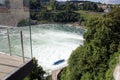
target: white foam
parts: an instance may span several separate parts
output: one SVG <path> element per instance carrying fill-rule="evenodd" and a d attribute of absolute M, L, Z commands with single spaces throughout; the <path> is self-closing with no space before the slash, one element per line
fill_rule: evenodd
<path fill-rule="evenodd" d="M 81 35 L 77 33 L 73 32 L 65 31 L 63 30 L 49 29 L 38 27 L 41 26 L 47 26 L 47 27 L 50 25 L 40 25 L 36 27 L 34 27 L 36 26 L 32 27 L 32 35 L 33 51 L 33 56 L 37 59 L 38 59 L 39 66 L 40 64 L 44 69 L 45 70 L 50 70 L 50 71 L 58 68 L 62 66 L 66 66 L 67 65 L 67 61 L 71 54 L 73 50 L 75 50 L 79 45 L 83 43 L 83 38 L 81 33 Z M 23 36 L 27 39 L 24 39 L 24 42 L 25 54 L 26 56 L 30 55 L 29 56 L 31 55 L 27 53 L 30 53 L 30 47 L 28 39 L 29 37 L 29 33 L 28 31 L 24 31 L 24 32 Z M 15 50 L 15 53 L 19 53 L 17 52 L 16 51 L 18 51 L 21 49 L 18 49 L 20 46 L 20 43 L 13 40 L 12 42 L 14 42 L 11 44 L 14 44 L 13 48 L 14 50 L 14 46 L 16 48 L 18 48 L 16 49 Z M 53 65 L 53 63 L 59 60 L 62 59 L 63 59 L 66 61 L 58 65 Z M 14 39 L 12 38 L 16 39 L 20 39 L 18 37 L 18 34 L 12 34 L 15 35 L 11 38 Z M 57 27 L 59 26 L 58 24 Z M 28 29 L 23 29 L 26 30 Z M 50 26 L 51 28 L 51 25 Z"/>

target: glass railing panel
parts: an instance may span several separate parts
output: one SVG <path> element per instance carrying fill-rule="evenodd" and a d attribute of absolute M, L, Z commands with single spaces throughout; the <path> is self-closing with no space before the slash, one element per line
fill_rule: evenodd
<path fill-rule="evenodd" d="M 0 1 L 0 52 L 9 53 L 7 54 L 11 53 L 12 55 L 16 55 L 20 56 L 22 55 L 21 40 L 21 36 L 20 32 L 22 31 L 23 40 L 24 54 L 24 55 L 28 57 L 29 55 L 29 58 L 31 53 L 30 42 L 30 37 L 29 24 L 30 26 L 29 21 L 30 23 L 29 18 L 29 0 L 2 0 L 4 1 Z M 9 33 L 9 39 L 8 41 L 8 36 L 7 29 Z"/>

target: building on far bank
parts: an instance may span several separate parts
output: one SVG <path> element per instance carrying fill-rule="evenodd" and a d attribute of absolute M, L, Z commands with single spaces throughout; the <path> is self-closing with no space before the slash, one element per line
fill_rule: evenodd
<path fill-rule="evenodd" d="M 107 13 L 113 10 L 109 7 L 105 9 L 104 12 Z"/>

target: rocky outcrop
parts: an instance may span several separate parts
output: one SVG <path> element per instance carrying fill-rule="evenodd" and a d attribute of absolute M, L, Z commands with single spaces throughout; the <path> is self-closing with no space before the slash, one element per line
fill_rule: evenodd
<path fill-rule="evenodd" d="M 113 75 L 115 80 L 120 80 L 120 64 L 118 64 L 115 68 Z"/>

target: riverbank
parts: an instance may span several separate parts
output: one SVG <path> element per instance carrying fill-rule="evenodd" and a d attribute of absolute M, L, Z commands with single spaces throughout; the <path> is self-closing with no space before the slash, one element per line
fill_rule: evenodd
<path fill-rule="evenodd" d="M 63 25 L 66 25 L 71 27 L 76 27 L 76 28 L 87 29 L 85 28 L 86 27 L 80 24 L 79 22 L 70 23 L 69 21 L 68 23 L 60 23 L 60 22 L 37 22 L 36 20 L 32 20 L 31 23 L 32 26 L 35 26 L 35 25 L 42 25 L 42 24 L 63 24 Z M 15 26 L 5 26 L 5 25 L 0 25 L 0 29 L 2 29 L 2 28 L 12 28 L 12 27 L 15 27 Z M 25 26 L 21 26 L 21 27 L 25 27 Z M 16 26 L 17 27 L 17 26 Z"/>
<path fill-rule="evenodd" d="M 32 20 L 31 23 L 34 25 L 47 24 L 60 24 L 67 25 L 71 27 L 74 27 L 84 29 L 86 30 L 86 27 L 80 24 L 80 22 L 70 22 L 66 23 L 60 22 L 50 22 L 46 21 L 38 22 L 36 20 Z"/>
<path fill-rule="evenodd" d="M 73 23 L 67 23 L 68 26 L 79 28 L 84 29 L 86 29 L 85 26 L 80 25 L 79 22 L 75 22 Z"/>

